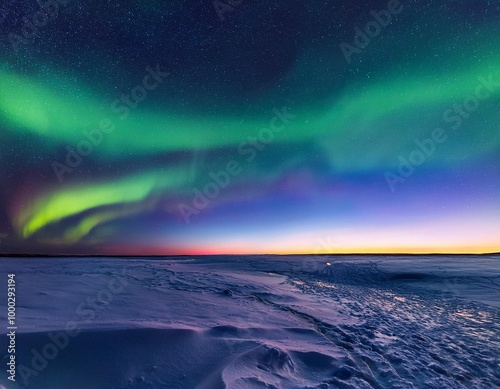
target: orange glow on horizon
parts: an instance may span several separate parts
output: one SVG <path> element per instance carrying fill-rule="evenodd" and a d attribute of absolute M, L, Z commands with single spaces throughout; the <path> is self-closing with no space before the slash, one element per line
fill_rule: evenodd
<path fill-rule="evenodd" d="M 478 248 L 476 247 L 453 247 L 431 248 L 415 247 L 399 248 L 350 248 L 337 251 L 320 251 L 307 248 L 296 250 L 289 250 L 283 249 L 279 250 L 267 248 L 254 249 L 229 247 L 211 248 L 177 247 L 147 247 L 137 248 L 128 247 L 124 249 L 123 247 L 108 248 L 105 252 L 109 255 L 140 256 L 158 256 L 199 255 L 319 255 L 323 254 L 328 255 L 347 255 L 351 254 L 370 255 L 381 255 L 385 254 L 392 255 L 403 255 L 407 254 L 412 255 L 447 254 L 493 254 L 500 253 L 500 247 L 496 246 Z"/>

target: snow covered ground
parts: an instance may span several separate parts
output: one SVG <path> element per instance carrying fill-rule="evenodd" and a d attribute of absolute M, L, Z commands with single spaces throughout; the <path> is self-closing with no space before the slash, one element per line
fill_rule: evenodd
<path fill-rule="evenodd" d="M 500 256 L 221 256 L 217 257 L 184 257 L 164 259 L 104 258 L 0 259 L 0 287 L 6 291 L 8 273 L 16 273 L 17 314 L 16 321 L 16 382 L 8 381 L 5 367 L 0 374 L 0 388 L 73 389 L 223 389 L 428 388 L 500 388 Z M 1 325 L 7 334 L 6 297 L 1 293 Z M 2 367 L 7 363 L 7 337 L 1 337 Z"/>

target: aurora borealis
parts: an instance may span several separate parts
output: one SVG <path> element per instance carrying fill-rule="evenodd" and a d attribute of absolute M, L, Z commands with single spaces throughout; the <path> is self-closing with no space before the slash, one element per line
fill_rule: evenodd
<path fill-rule="evenodd" d="M 367 253 L 422 252 L 475 253 L 500 251 L 500 3 L 487 0 L 401 1 L 399 11 L 370 38 L 370 24 L 395 1 L 306 1 L 302 2 L 249 0 L 220 9 L 211 0 L 155 1 L 7 1 L 0 9 L 0 233 L 9 234 L 0 244 L 0 253 L 161 254 L 208 254 L 352 252 Z M 27 40 L 23 28 L 42 7 L 47 16 Z M 369 39 L 346 60 L 344 49 L 365 34 Z"/>

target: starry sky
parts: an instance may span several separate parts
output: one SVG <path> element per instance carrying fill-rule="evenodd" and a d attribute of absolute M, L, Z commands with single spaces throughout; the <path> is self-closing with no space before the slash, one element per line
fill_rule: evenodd
<path fill-rule="evenodd" d="M 487 0 L 389 1 L 145 0 L 22 0 L 4 0 L 0 6 L 0 253 L 155 255 L 180 254 L 347 253 L 476 253 L 500 251 L 500 3 Z"/>

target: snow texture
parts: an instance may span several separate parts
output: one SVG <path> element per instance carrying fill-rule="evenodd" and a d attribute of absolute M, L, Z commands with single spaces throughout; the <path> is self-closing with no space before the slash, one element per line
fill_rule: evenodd
<path fill-rule="evenodd" d="M 134 258 L 1 258 L 0 287 L 6 291 L 7 273 L 16 272 L 17 293 L 16 382 L 9 381 L 4 368 L 0 376 L 0 389 L 34 388 L 39 389 L 223 389 L 442 388 L 500 388 L 500 256 L 221 256 L 138 259 Z M 0 344 L 4 367 L 7 361 L 7 343 L 4 335 Z M 5 324 L 6 300 L 4 296 L 1 311 Z"/>

